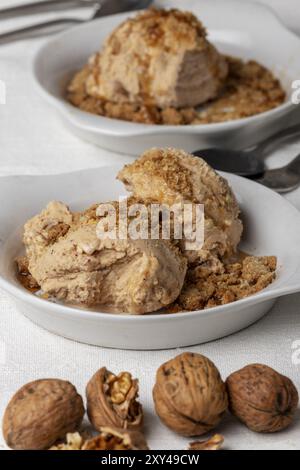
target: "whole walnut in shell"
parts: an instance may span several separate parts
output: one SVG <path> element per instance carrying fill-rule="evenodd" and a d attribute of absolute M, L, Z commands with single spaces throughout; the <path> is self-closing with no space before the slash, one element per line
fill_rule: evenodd
<path fill-rule="evenodd" d="M 84 443 L 81 450 L 148 450 L 148 447 L 143 435 L 141 432 L 134 430 L 127 430 L 108 427 L 100 428 L 100 434 Z"/>
<path fill-rule="evenodd" d="M 138 380 L 132 378 L 131 374 L 127 372 L 123 372 L 118 375 L 113 374 L 104 367 L 96 372 L 89 382 L 86 388 L 87 404 L 87 410 L 88 416 L 95 429 L 99 430 L 104 426 L 127 429 L 138 429 L 142 427 L 143 421 L 143 414 L 142 407 L 137 400 L 138 396 Z"/>
<path fill-rule="evenodd" d="M 226 389 L 218 370 L 211 360 L 199 354 L 187 353 L 183 353 L 171 360 L 160 366 L 157 372 L 155 385 L 153 391 L 156 412 L 160 418 L 169 428 L 178 433 L 185 436 L 196 436 L 204 434 L 217 426 L 225 412 L 228 404 Z"/>
<path fill-rule="evenodd" d="M 253 431 L 270 433 L 279 431 L 290 425 L 298 404 L 298 392 L 291 380 L 265 365 L 259 364 L 251 364 L 233 373 L 227 378 L 226 382 L 229 400 L 229 405 L 230 411 Z"/>
<path fill-rule="evenodd" d="M 72 384 L 66 381 L 57 379 L 45 379 L 31 382 L 23 386 L 11 399 L 6 409 L 3 420 L 3 435 L 7 445 L 13 449 L 20 450 L 38 450 L 47 449 L 57 440 L 64 437 L 67 433 L 75 431 L 81 423 L 84 415 L 84 408 L 82 399 Z"/>

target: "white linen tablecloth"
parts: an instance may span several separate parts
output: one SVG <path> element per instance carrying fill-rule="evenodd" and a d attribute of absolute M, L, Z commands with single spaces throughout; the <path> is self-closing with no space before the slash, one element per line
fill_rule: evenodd
<path fill-rule="evenodd" d="M 26 382 L 39 378 L 54 377 L 69 379 L 83 393 L 88 380 L 99 367 L 105 365 L 113 371 L 129 370 L 140 379 L 140 396 L 146 412 L 146 436 L 152 449 L 185 449 L 188 441 L 175 435 L 161 424 L 154 413 L 151 392 L 157 367 L 163 362 L 176 355 L 180 350 L 156 351 L 148 352 L 113 350 L 83 345 L 58 337 L 39 328 L 16 312 L 13 302 L 5 293 L 0 292 L 0 416 L 2 417 L 7 402 L 13 393 Z M 44 39 L 34 39 L 0 47 L 0 80 L 5 81 L 7 88 L 7 105 L 0 105 L 0 176 L 15 174 L 47 174 L 71 171 L 128 161 L 132 157 L 113 154 L 82 141 L 67 132 L 56 116 L 36 93 L 31 81 L 30 66 L 33 55 Z M 215 342 L 185 349 L 205 354 L 217 364 L 224 378 L 233 371 L 251 362 L 267 363 L 291 378 L 300 391 L 300 366 L 293 358 L 293 347 L 300 338 L 300 293 L 280 299 L 270 313 L 258 323 L 239 333 Z M 217 430 L 225 435 L 227 449 L 300 449 L 300 411 L 295 424 L 286 431 L 275 435 L 260 435 L 251 432 L 228 416 Z M 263 0 L 267 4 L 274 8 L 287 26 L 300 34 L 300 15 L 299 0 Z M 269 166 L 278 166 L 299 153 L 300 141 L 282 147 L 268 159 Z M 1 31 L 32 22 L 32 18 L 26 18 L 22 22 L 18 20 L 1 23 Z M 287 198 L 300 209 L 300 189 L 289 194 Z M 0 0 L 0 7 L 11 6 L 13 2 L 9 0 Z M 0 440 L 0 448 L 5 448 L 4 441 Z"/>

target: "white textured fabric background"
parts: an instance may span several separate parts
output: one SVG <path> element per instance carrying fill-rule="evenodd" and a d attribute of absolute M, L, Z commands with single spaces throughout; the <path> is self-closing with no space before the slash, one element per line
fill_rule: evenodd
<path fill-rule="evenodd" d="M 152 404 L 151 391 L 157 366 L 179 353 L 175 350 L 150 352 L 110 350 L 75 343 L 44 331 L 17 313 L 13 303 L 4 293 L 0 291 L 0 417 L 13 392 L 26 382 L 39 378 L 50 377 L 66 378 L 76 385 L 82 394 L 89 378 L 100 366 L 105 365 L 113 371 L 129 370 L 140 379 L 141 397 L 146 413 L 146 433 L 152 449 L 184 449 L 188 441 L 173 434 L 163 426 L 155 416 Z M 81 141 L 67 132 L 61 125 L 57 117 L 36 94 L 30 79 L 30 66 L 33 55 L 44 39 L 37 39 L 0 47 L 0 79 L 7 83 L 7 105 L 0 105 L 0 176 L 14 174 L 49 174 L 102 166 L 121 161 L 125 163 L 130 157 L 118 156 Z M 187 349 L 203 353 L 216 362 L 224 378 L 233 371 L 251 362 L 261 362 L 272 366 L 292 378 L 300 391 L 300 365 L 292 361 L 293 343 L 300 339 L 300 294 L 281 298 L 274 308 L 263 320 L 242 332 L 212 343 Z M 251 432 L 228 416 L 217 430 L 225 435 L 227 449 L 300 449 L 300 410 L 297 421 L 291 428 L 284 432 L 274 435 L 259 435 Z M 263 0 L 267 4 L 274 8 L 287 26 L 300 34 L 300 11 L 299 0 Z M 300 142 L 283 147 L 268 159 L 270 166 L 278 166 L 299 152 Z M 290 194 L 286 197 L 300 209 L 300 189 Z M 2 22 L 0 31 L 19 26 L 21 21 Z M 0 7 L 9 6 L 14 3 L 10 0 L 0 0 Z M 22 24 L 33 22 L 28 17 Z M 0 448 L 5 448 L 3 440 L 0 440 Z"/>

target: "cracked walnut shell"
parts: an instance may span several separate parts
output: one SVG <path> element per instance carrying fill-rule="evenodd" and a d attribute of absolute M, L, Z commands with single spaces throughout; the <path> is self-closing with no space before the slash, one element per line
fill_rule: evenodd
<path fill-rule="evenodd" d="M 298 393 L 292 381 L 266 365 L 258 364 L 251 364 L 233 373 L 227 378 L 226 382 L 229 400 L 229 408 L 231 412 L 251 430 L 257 432 L 273 433 L 282 430 L 291 424 L 295 412 L 298 404 Z"/>
<path fill-rule="evenodd" d="M 142 427 L 143 421 L 143 414 L 142 407 L 137 400 L 138 396 L 138 380 L 132 378 L 131 374 L 127 372 L 123 372 L 118 375 L 113 374 L 104 367 L 96 372 L 89 382 L 86 389 L 87 403 L 87 410 L 88 416 L 95 429 L 99 431 L 104 426 L 127 429 L 138 429 Z"/>
<path fill-rule="evenodd" d="M 6 442 L 9 447 L 16 450 L 38 450 L 47 449 L 58 440 L 62 438 L 67 434 L 77 430 L 82 421 L 84 413 L 84 408 L 82 398 L 77 392 L 74 386 L 69 382 L 57 379 L 46 379 L 30 382 L 17 391 L 10 401 L 5 411 L 3 422 L 3 435 Z"/>
<path fill-rule="evenodd" d="M 118 429 L 110 427 L 104 427 L 99 429 L 100 434 L 84 443 L 81 450 L 148 450 L 148 447 L 143 435 L 141 432 L 134 430 L 130 430 Z"/>
<path fill-rule="evenodd" d="M 189 353 L 183 353 L 171 360 L 160 366 L 157 372 L 155 385 L 153 391 L 153 397 L 157 414 L 166 426 L 178 433 L 185 436 L 196 436 L 201 435 L 215 428 L 220 421 L 226 410 L 228 405 L 226 389 L 218 370 L 214 364 L 207 358 L 199 354 Z"/>

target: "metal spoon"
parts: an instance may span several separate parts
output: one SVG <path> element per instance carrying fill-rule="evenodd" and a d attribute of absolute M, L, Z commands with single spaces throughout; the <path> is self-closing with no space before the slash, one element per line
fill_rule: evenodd
<path fill-rule="evenodd" d="M 275 134 L 260 142 L 249 150 L 230 150 L 218 148 L 212 148 L 200 150 L 193 152 L 194 155 L 201 157 L 214 168 L 218 170 L 237 174 L 241 176 L 251 177 L 261 175 L 265 172 L 265 166 L 263 160 L 264 154 L 279 141 L 295 136 L 300 133 L 300 124 L 298 124 L 278 132 Z"/>
<path fill-rule="evenodd" d="M 56 32 L 69 24 L 78 24 L 93 20 L 99 17 L 110 15 L 123 12 L 147 8 L 154 0 L 103 0 L 103 2 L 97 1 L 95 0 L 95 9 L 92 17 L 87 20 L 83 20 L 76 18 L 68 17 L 70 18 L 62 18 L 37 24 L 27 27 L 5 33 L 0 35 L 0 45 L 24 39 L 36 37 L 42 34 Z M 65 1 L 63 5 L 67 5 Z M 12 12 L 8 12 L 7 16 Z"/>
<path fill-rule="evenodd" d="M 300 154 L 292 160 L 289 164 L 283 167 L 274 169 L 266 170 L 261 178 L 254 179 L 258 182 L 280 193 L 286 193 L 291 191 L 295 189 L 300 186 Z"/>
<path fill-rule="evenodd" d="M 85 8 L 93 6 L 103 3 L 103 0 L 42 0 L 29 3 L 21 4 L 10 7 L 0 9 L 0 20 L 4 20 L 19 17 L 23 17 L 27 15 L 32 15 L 42 13 L 52 13 L 55 11 L 59 11 L 78 8 Z"/>

